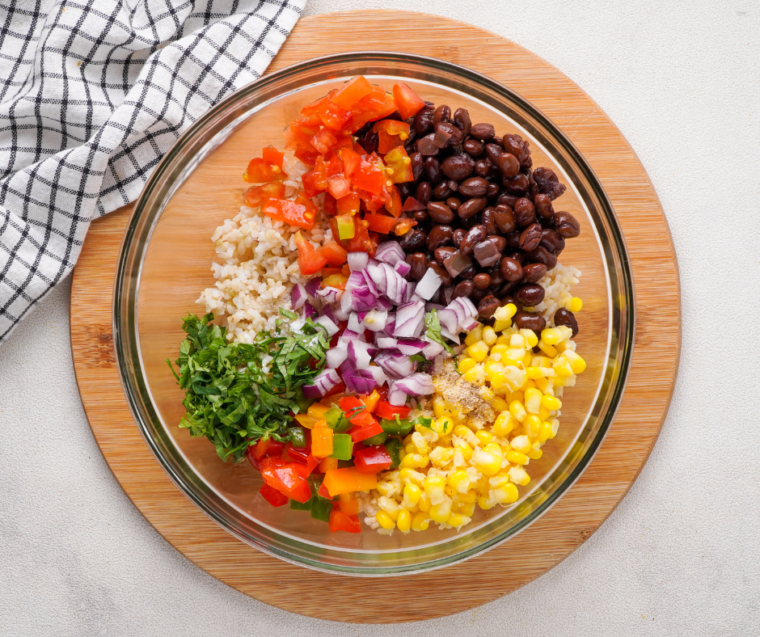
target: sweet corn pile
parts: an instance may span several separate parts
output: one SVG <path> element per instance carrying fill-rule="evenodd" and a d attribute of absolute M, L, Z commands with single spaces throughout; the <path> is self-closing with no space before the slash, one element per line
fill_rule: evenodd
<path fill-rule="evenodd" d="M 538 335 L 531 330 L 512 327 L 512 319 L 517 310 L 516 305 L 508 304 L 496 310 L 494 327 L 477 326 L 465 339 L 465 348 L 458 358 L 458 370 L 466 381 L 479 387 L 479 395 L 498 414 L 494 422 L 485 426 L 465 414 L 460 405 L 447 403 L 441 395 L 435 394 L 430 402 L 431 411 L 423 408 L 423 413 L 434 418 L 430 428 L 419 425 L 404 440 L 399 469 L 380 474 L 376 492 L 364 497 L 363 509 L 368 515 L 366 522 L 381 533 L 423 531 L 432 523 L 442 528 L 460 529 L 471 521 L 477 507 L 488 510 L 497 505 L 507 506 L 517 501 L 520 494 L 517 486 L 527 486 L 531 479 L 526 469 L 530 462 L 543 456 L 542 446 L 558 434 L 563 387 L 573 387 L 577 375 L 584 371 L 586 363 L 577 352 L 571 329 L 565 326 L 547 327 Z M 581 300 L 574 296 L 566 305 L 573 313 L 581 310 Z"/>

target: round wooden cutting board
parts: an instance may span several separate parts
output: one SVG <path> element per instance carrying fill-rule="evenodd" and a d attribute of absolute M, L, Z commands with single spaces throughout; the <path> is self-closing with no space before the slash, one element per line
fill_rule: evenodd
<path fill-rule="evenodd" d="M 638 475 L 653 446 L 665 418 L 674 384 L 680 349 L 680 303 L 677 264 L 666 220 L 648 177 L 626 140 L 598 106 L 576 85 L 548 63 L 510 41 L 472 26 L 430 15 L 389 11 L 365 11 L 322 15 L 302 19 L 269 68 L 270 72 L 301 61 L 331 53 L 367 50 L 406 52 L 439 58 L 468 67 L 508 86 L 537 106 L 567 134 L 592 166 L 607 192 L 625 234 L 635 281 L 637 324 L 634 354 L 627 387 L 617 416 L 598 454 L 575 485 L 542 518 L 516 537 L 485 554 L 444 569 L 425 574 L 386 578 L 359 579 L 310 571 L 266 555 L 232 537 L 199 511 L 170 481 L 142 439 L 124 398 L 115 362 L 112 339 L 112 291 L 119 248 L 132 208 L 128 207 L 94 222 L 73 275 L 71 322 L 73 356 L 82 399 L 97 442 L 119 483 L 146 518 L 174 547 L 205 571 L 245 594 L 288 611 L 334 621 L 381 623 L 421 620 L 455 613 L 493 600 L 516 589 L 552 568 L 585 541 L 614 509 Z M 383 604 L 365 604 L 367 598 L 383 600 Z"/>

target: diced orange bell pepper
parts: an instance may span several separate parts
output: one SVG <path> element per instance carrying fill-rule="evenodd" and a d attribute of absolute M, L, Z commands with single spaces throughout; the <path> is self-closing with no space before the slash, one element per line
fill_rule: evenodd
<path fill-rule="evenodd" d="M 363 218 L 368 222 L 370 230 L 383 234 L 388 234 L 392 232 L 399 220 L 394 217 L 380 214 L 375 214 L 367 213 Z"/>
<path fill-rule="evenodd" d="M 371 394 L 367 396 L 363 396 L 359 398 L 369 412 L 372 413 L 374 412 L 379 401 L 381 397 L 379 392 L 375 389 Z"/>
<path fill-rule="evenodd" d="M 281 199 L 270 198 L 263 204 L 262 209 L 263 214 L 275 220 L 284 222 L 290 225 L 310 229 L 314 226 L 315 212 L 313 204 L 305 198 L 300 202 Z"/>
<path fill-rule="evenodd" d="M 386 165 L 393 170 L 386 173 L 394 184 L 408 182 L 414 180 L 413 171 L 411 163 L 411 159 L 403 146 L 397 146 L 388 152 L 384 158 Z"/>
<path fill-rule="evenodd" d="M 262 152 L 262 158 L 269 163 L 278 166 L 281 170 L 283 167 L 284 154 L 278 150 L 273 146 L 270 145 L 264 148 Z"/>
<path fill-rule="evenodd" d="M 245 205 L 252 207 L 259 207 L 266 199 L 274 198 L 278 199 L 284 196 L 285 187 L 283 183 L 279 181 L 275 181 L 252 187 L 245 191 L 243 195 Z"/>
<path fill-rule="evenodd" d="M 312 454 L 317 458 L 325 458 L 333 454 L 333 430 L 328 427 L 316 425 L 312 430 Z"/>
<path fill-rule="evenodd" d="M 280 167 L 275 165 L 271 164 L 262 158 L 254 158 L 249 163 L 246 172 L 243 176 L 244 181 L 251 183 L 263 183 L 280 180 L 284 180 L 286 176 Z"/>
<path fill-rule="evenodd" d="M 400 115 L 404 120 L 414 116 L 425 106 L 425 102 L 405 83 L 394 84 L 392 91 L 394 100 Z"/>
<path fill-rule="evenodd" d="M 309 406 L 306 414 L 316 420 L 323 420 L 326 412 L 330 408 L 320 403 L 316 402 Z"/>
<path fill-rule="evenodd" d="M 319 463 L 319 471 L 322 473 L 327 473 L 327 471 L 333 470 L 338 468 L 338 460 L 335 458 L 326 457 L 321 459 Z"/>
<path fill-rule="evenodd" d="M 295 420 L 302 426 L 307 429 L 312 429 L 316 421 L 316 419 L 312 417 L 307 414 L 295 414 Z"/>
<path fill-rule="evenodd" d="M 324 254 L 320 253 L 303 237 L 299 230 L 294 237 L 295 242 L 298 249 L 298 262 L 301 274 L 306 275 L 314 274 L 323 268 L 327 263 L 327 259 Z"/>
<path fill-rule="evenodd" d="M 372 92 L 373 88 L 369 81 L 362 76 L 358 76 L 340 88 L 332 98 L 333 103 L 346 110 L 350 109 L 357 102 L 367 95 Z"/>
<path fill-rule="evenodd" d="M 341 511 L 349 515 L 354 515 L 358 514 L 359 510 L 359 505 L 358 500 L 354 498 L 352 494 L 348 493 L 349 494 L 341 494 L 339 497 L 339 504 Z"/>
<path fill-rule="evenodd" d="M 377 476 L 374 474 L 362 474 L 352 466 L 351 468 L 335 469 L 326 472 L 325 476 L 324 483 L 331 497 L 339 496 L 344 493 L 350 493 L 356 491 L 368 491 L 377 487 Z"/>
<path fill-rule="evenodd" d="M 360 197 L 356 192 L 352 191 L 346 195 L 337 200 L 337 210 L 338 214 L 343 214 L 356 215 L 360 210 Z"/>

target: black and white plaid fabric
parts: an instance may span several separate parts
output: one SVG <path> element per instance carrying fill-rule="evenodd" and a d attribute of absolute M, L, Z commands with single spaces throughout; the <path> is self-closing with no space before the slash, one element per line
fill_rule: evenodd
<path fill-rule="evenodd" d="M 179 135 L 210 107 L 232 91 L 260 77 L 296 23 L 306 0 L 0 0 L 0 341 L 6 338 L 33 305 L 73 270 L 91 220 L 136 200 L 150 173 Z"/>

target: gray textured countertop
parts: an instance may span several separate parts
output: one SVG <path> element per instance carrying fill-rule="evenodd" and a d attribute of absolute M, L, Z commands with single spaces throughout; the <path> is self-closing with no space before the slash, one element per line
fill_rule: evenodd
<path fill-rule="evenodd" d="M 671 410 L 653 454 L 629 494 L 599 531 L 557 568 L 512 595 L 472 611 L 411 626 L 379 627 L 334 624 L 288 614 L 243 596 L 192 565 L 154 531 L 119 488 L 94 442 L 79 399 L 71 360 L 68 319 L 69 282 L 52 293 L 0 349 L 0 635 L 228 635 L 349 636 L 434 635 L 438 636 L 555 635 L 757 635 L 760 624 L 760 448 L 757 418 L 760 408 L 757 319 L 760 315 L 760 178 L 760 5 L 749 0 L 606 3 L 569 1 L 551 2 L 400 1 L 312 0 L 306 13 L 359 8 L 412 8 L 472 22 L 516 41 L 552 63 L 587 91 L 624 133 L 646 167 L 663 204 L 673 234 L 681 271 L 684 351 Z"/>

